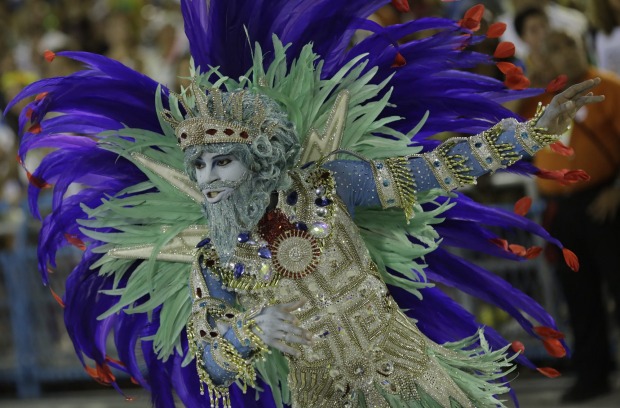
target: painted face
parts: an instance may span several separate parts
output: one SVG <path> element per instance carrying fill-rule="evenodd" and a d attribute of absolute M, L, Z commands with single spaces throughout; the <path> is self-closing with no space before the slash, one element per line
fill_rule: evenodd
<path fill-rule="evenodd" d="M 247 171 L 247 167 L 244 164 L 231 154 L 225 154 L 204 152 L 200 157 L 195 159 L 193 164 L 195 168 L 197 182 L 202 192 L 206 199 L 207 203 L 214 204 L 224 199 L 230 195 L 240 183 Z"/>

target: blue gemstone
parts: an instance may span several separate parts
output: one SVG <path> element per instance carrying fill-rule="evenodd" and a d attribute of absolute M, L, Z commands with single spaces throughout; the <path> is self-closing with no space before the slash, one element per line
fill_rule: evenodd
<path fill-rule="evenodd" d="M 250 233 L 248 232 L 241 232 L 238 236 L 237 240 L 239 241 L 237 242 L 243 243 L 247 242 L 250 238 Z"/>
<path fill-rule="evenodd" d="M 527 132 L 523 132 L 522 131 L 521 136 L 523 139 L 528 139 L 529 136 Z"/>
<path fill-rule="evenodd" d="M 393 199 L 389 199 L 387 200 L 389 204 L 391 204 L 395 203 L 395 200 Z"/>
<path fill-rule="evenodd" d="M 377 163 L 376 166 L 377 169 L 381 169 L 383 168 L 383 164 L 381 163 Z"/>
<path fill-rule="evenodd" d="M 440 167 L 441 164 L 440 161 L 437 160 L 433 162 L 434 166 L 436 167 Z"/>
<path fill-rule="evenodd" d="M 201 241 L 195 246 L 198 248 L 200 248 L 210 244 L 211 243 L 211 239 L 207 237 Z"/>
<path fill-rule="evenodd" d="M 331 201 L 325 197 L 320 197 L 315 200 L 315 203 L 317 206 L 324 207 L 332 203 L 331 202 Z"/>
<path fill-rule="evenodd" d="M 234 267 L 233 275 L 235 279 L 236 279 L 240 278 L 243 274 L 245 270 L 245 268 L 244 264 L 240 263 L 236 263 Z"/>
<path fill-rule="evenodd" d="M 303 222 L 298 222 L 296 223 L 295 224 L 295 228 L 298 230 L 303 231 L 307 231 L 308 229 L 307 225 Z"/>
<path fill-rule="evenodd" d="M 493 161 L 492 157 L 487 157 L 485 160 L 486 162 L 490 164 L 490 163 L 494 162 Z"/>
<path fill-rule="evenodd" d="M 287 195 L 286 201 L 288 205 L 292 206 L 296 204 L 298 199 L 298 193 L 295 191 L 293 191 Z"/>
<path fill-rule="evenodd" d="M 383 180 L 383 186 L 387 187 L 390 184 L 388 180 L 386 179 L 387 180 Z"/>
<path fill-rule="evenodd" d="M 206 306 L 206 302 L 202 302 L 198 304 L 200 305 L 199 306 L 202 308 L 204 308 Z"/>
<path fill-rule="evenodd" d="M 452 180 L 450 177 L 448 177 L 444 179 L 444 181 L 446 184 L 450 184 Z"/>
<path fill-rule="evenodd" d="M 261 247 L 260 249 L 259 247 L 258 254 L 259 256 L 264 259 L 271 259 L 271 254 L 270 250 L 266 247 Z"/>
<path fill-rule="evenodd" d="M 482 143 L 480 142 L 476 142 L 475 145 L 475 147 L 479 148 L 482 147 Z"/>

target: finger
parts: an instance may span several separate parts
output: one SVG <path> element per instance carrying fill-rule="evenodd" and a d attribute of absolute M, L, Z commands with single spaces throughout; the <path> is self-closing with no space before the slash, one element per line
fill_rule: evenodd
<path fill-rule="evenodd" d="M 275 330 L 282 333 L 281 338 L 289 334 L 296 336 L 300 338 L 303 338 L 309 341 L 312 339 L 312 333 L 308 330 L 291 325 L 281 325 Z"/>
<path fill-rule="evenodd" d="M 271 346 L 273 342 L 272 337 L 268 335 L 258 327 L 254 326 L 251 330 L 252 332 L 258 336 L 261 341 L 270 346 Z"/>
<path fill-rule="evenodd" d="M 568 88 L 560 94 L 558 96 L 569 99 L 572 99 L 580 95 L 584 94 L 593 88 L 600 84 L 601 81 L 599 77 L 591 79 L 573 85 Z"/>
<path fill-rule="evenodd" d="M 283 333 L 282 337 L 279 339 L 287 343 L 292 343 L 305 345 L 309 345 L 312 343 L 311 342 L 303 333 L 295 334 L 291 332 L 287 332 L 289 333 Z"/>
<path fill-rule="evenodd" d="M 284 304 L 279 305 L 279 309 L 289 312 L 295 311 L 300 308 L 306 303 L 306 299 L 301 299 L 301 300 Z"/>
<path fill-rule="evenodd" d="M 275 343 L 271 346 L 278 350 L 286 354 L 288 354 L 296 358 L 300 357 L 301 353 L 298 350 L 291 346 L 283 342 L 273 342 Z"/>
<path fill-rule="evenodd" d="M 605 96 L 603 95 L 596 95 L 588 94 L 588 95 L 581 97 L 576 100 L 577 105 L 580 107 L 590 104 L 595 103 L 599 103 L 605 100 Z"/>
<path fill-rule="evenodd" d="M 269 312 L 271 314 L 278 319 L 286 322 L 290 322 L 295 324 L 299 324 L 299 319 L 293 315 L 289 312 L 281 310 L 282 309 L 277 309 L 277 308 Z"/>

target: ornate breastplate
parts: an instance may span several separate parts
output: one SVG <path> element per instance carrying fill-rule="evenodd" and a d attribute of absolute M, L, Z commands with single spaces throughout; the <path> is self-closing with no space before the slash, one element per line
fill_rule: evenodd
<path fill-rule="evenodd" d="M 207 268 L 221 281 L 224 288 L 240 293 L 251 293 L 265 288 L 277 286 L 281 278 L 296 279 L 303 278 L 316 270 L 326 239 L 330 236 L 332 228 L 331 222 L 334 212 L 335 186 L 331 175 L 328 170 L 319 168 L 304 174 L 307 178 L 302 182 L 300 176 L 296 177 L 295 188 L 287 193 L 280 193 L 277 208 L 266 213 L 254 230 L 241 233 L 238 238 L 238 244 L 233 255 L 227 264 L 222 264 L 209 238 L 205 239 L 198 244 L 197 259 L 203 268 Z"/>

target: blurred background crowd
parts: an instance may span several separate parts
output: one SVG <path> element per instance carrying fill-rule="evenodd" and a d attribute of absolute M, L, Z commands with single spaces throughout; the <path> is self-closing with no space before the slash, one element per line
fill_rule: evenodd
<path fill-rule="evenodd" d="M 553 230 L 549 203 L 556 203 L 554 217 L 568 195 L 584 201 L 584 214 L 570 214 L 564 217 L 583 216 L 586 223 L 609 227 L 611 236 L 606 236 L 605 253 L 612 252 L 618 236 L 616 211 L 620 201 L 618 178 L 620 167 L 620 115 L 616 114 L 620 95 L 620 0 L 464 0 L 447 2 L 438 0 L 410 0 L 410 11 L 402 14 L 389 4 L 371 17 L 381 24 L 395 24 L 426 16 L 440 16 L 459 20 L 468 9 L 479 2 L 485 5 L 482 32 L 493 22 L 504 22 L 508 27 L 501 40 L 516 43 L 517 53 L 511 61 L 524 72 L 534 86 L 543 88 L 560 74 L 566 74 L 567 84 L 579 81 L 590 74 L 603 75 L 608 82 L 603 93 L 609 94 L 608 108 L 601 108 L 599 117 L 579 115 L 571 141 L 566 141 L 578 154 L 580 133 L 597 140 L 598 148 L 584 149 L 590 163 L 579 163 L 580 168 L 591 166 L 594 189 L 569 186 L 567 190 L 554 190 L 530 180 L 518 181 L 497 174 L 467 193 L 494 205 L 502 206 L 525 194 L 536 198 L 532 213 Z M 51 62 L 45 59 L 45 51 L 78 50 L 99 53 L 115 59 L 176 90 L 188 73 L 189 52 L 183 29 L 178 0 L 1 0 L 0 8 L 0 110 L 27 84 L 36 80 L 70 73 L 81 68 L 67 58 L 56 58 Z M 36 230 L 41 225 L 29 219 L 26 200 L 27 175 L 16 160 L 18 116 L 23 104 L 18 104 L 0 119 L 0 332 L 6 334 L 0 337 L 0 390 L 23 396 L 37 396 L 45 384 L 84 379 L 86 375 L 72 353 L 71 344 L 62 329 L 62 313 L 36 275 Z M 593 344 L 579 340 L 579 330 L 592 330 L 592 320 L 582 329 L 583 319 L 577 321 L 571 285 L 579 288 L 579 296 L 583 295 L 583 282 L 558 282 L 551 256 L 529 265 L 530 271 L 491 264 L 486 266 L 501 273 L 512 274 L 508 279 L 536 298 L 555 314 L 579 353 L 588 348 L 605 349 L 600 355 L 581 358 L 585 362 L 559 367 L 586 371 L 576 377 L 589 376 L 602 387 L 587 385 L 586 390 L 570 388 L 565 396 L 566 400 L 585 401 L 609 390 L 608 374 L 614 370 L 613 355 L 617 353 L 613 332 L 605 326 L 616 307 L 620 286 L 603 271 L 585 275 L 592 285 L 590 302 L 598 307 L 584 312 L 586 319 L 593 313 L 599 316 L 603 326 L 594 336 L 604 339 L 603 343 Z M 52 289 L 62 294 L 62 280 L 70 268 L 74 254 L 68 253 L 65 259 L 60 259 Z M 501 325 L 503 316 L 480 305 L 470 306 L 485 324 Z M 608 208 L 588 216 L 584 215 L 604 192 L 608 195 Z M 582 242 L 575 242 L 572 249 L 584 258 L 583 265 L 594 270 L 600 269 L 596 262 L 588 263 L 587 253 L 591 248 L 580 248 Z M 528 117 L 537 99 L 509 105 L 516 112 Z M 502 72 L 494 65 L 479 67 L 479 73 L 504 79 Z M 578 367 L 597 359 L 606 359 L 606 367 Z M 491 55 L 499 41 L 488 40 L 481 44 Z M 576 231 L 563 232 L 556 229 L 562 240 L 574 241 L 571 237 Z M 617 271 L 620 259 L 603 259 Z M 513 338 L 509 322 L 502 331 Z M 548 355 L 543 349 L 538 357 L 544 360 Z M 535 349 L 529 356 L 537 357 Z"/>

